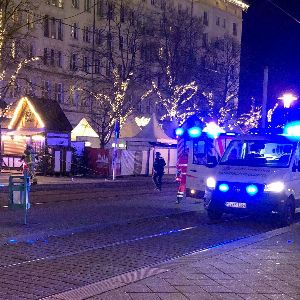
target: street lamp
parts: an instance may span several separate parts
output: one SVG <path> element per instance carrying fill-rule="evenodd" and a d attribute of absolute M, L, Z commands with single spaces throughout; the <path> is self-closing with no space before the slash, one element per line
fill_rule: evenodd
<path fill-rule="evenodd" d="M 291 104 L 299 98 L 294 95 L 290 93 L 287 93 L 282 96 L 278 98 L 278 99 L 283 101 L 284 107 L 285 108 L 290 108 Z"/>

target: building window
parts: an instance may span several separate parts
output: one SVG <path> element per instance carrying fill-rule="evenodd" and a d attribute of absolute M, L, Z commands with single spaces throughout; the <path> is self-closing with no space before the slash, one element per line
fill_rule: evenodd
<path fill-rule="evenodd" d="M 55 86 L 55 100 L 60 103 L 63 103 L 64 101 L 64 93 L 63 84 L 61 83 L 56 83 Z"/>
<path fill-rule="evenodd" d="M 96 74 L 100 74 L 101 67 L 100 62 L 100 60 L 99 59 L 95 59 L 94 65 L 95 63 L 94 73 Z"/>
<path fill-rule="evenodd" d="M 219 26 L 220 26 L 220 17 L 217 17 L 216 20 L 216 25 Z"/>
<path fill-rule="evenodd" d="M 209 23 L 208 12 L 204 11 L 203 18 L 203 24 L 207 26 L 209 25 Z"/>
<path fill-rule="evenodd" d="M 89 43 L 91 42 L 90 34 L 90 30 L 88 26 L 84 26 L 83 33 L 83 41 Z"/>
<path fill-rule="evenodd" d="M 224 17 L 223 22 L 223 26 L 221 27 L 226 28 L 226 19 Z"/>
<path fill-rule="evenodd" d="M 55 65 L 55 54 L 54 49 L 51 49 L 50 54 L 50 65 L 53 66 Z"/>
<path fill-rule="evenodd" d="M 35 57 L 36 53 L 35 50 L 35 46 L 32 44 L 31 43 L 28 47 L 27 59 L 28 57 L 29 59 Z"/>
<path fill-rule="evenodd" d="M 48 49 L 46 48 L 44 48 L 43 61 L 44 65 L 48 65 Z"/>
<path fill-rule="evenodd" d="M 70 58 L 70 70 L 75 71 L 77 70 L 77 54 L 72 54 Z"/>
<path fill-rule="evenodd" d="M 90 0 L 84 0 L 84 11 L 89 12 L 91 11 L 91 4 Z"/>
<path fill-rule="evenodd" d="M 57 60 L 56 65 L 61 68 L 62 68 L 62 52 L 61 51 L 57 51 Z"/>
<path fill-rule="evenodd" d="M 237 36 L 237 24 L 235 23 L 233 23 L 233 35 L 236 36 Z"/>
<path fill-rule="evenodd" d="M 96 34 L 95 41 L 97 45 L 101 45 L 102 39 L 102 33 L 100 29 L 98 29 L 97 31 L 96 29 L 95 36 Z"/>
<path fill-rule="evenodd" d="M 34 27 L 34 15 L 32 11 L 28 11 L 30 12 L 27 12 L 26 21 L 28 30 L 32 30 Z"/>
<path fill-rule="evenodd" d="M 102 18 L 104 15 L 104 0 L 97 0 L 96 12 L 98 17 Z"/>
<path fill-rule="evenodd" d="M 42 81 L 42 97 L 47 99 L 51 99 L 51 85 L 50 81 Z"/>
<path fill-rule="evenodd" d="M 63 0 L 47 0 L 47 4 L 60 8 L 63 8 L 64 2 Z"/>
<path fill-rule="evenodd" d="M 50 19 L 50 36 L 49 35 L 49 20 L 48 16 L 45 17 L 44 30 L 44 35 L 45 37 L 51 37 L 52 39 L 56 39 L 63 40 L 63 24 L 61 19 L 57 19 L 53 17 L 51 18 Z"/>
<path fill-rule="evenodd" d="M 89 73 L 90 73 L 90 62 L 89 57 L 84 57 L 83 60 L 83 68 L 84 72 Z"/>
<path fill-rule="evenodd" d="M 63 39 L 63 24 L 61 19 L 59 20 L 57 20 L 58 26 L 58 39 L 62 41 Z"/>
<path fill-rule="evenodd" d="M 107 20 L 112 20 L 114 15 L 114 7 L 112 2 L 110 2 L 108 3 L 107 14 Z"/>
<path fill-rule="evenodd" d="M 161 0 L 161 9 L 164 10 L 166 9 L 166 0 Z"/>
<path fill-rule="evenodd" d="M 44 20 L 44 35 L 45 37 L 49 37 L 49 16 L 47 15 L 45 15 Z"/>
<path fill-rule="evenodd" d="M 78 25 L 77 23 L 73 23 L 75 24 L 71 25 L 71 37 L 74 39 L 78 40 L 79 36 L 79 30 Z"/>
<path fill-rule="evenodd" d="M 72 0 L 72 7 L 78 9 L 79 9 L 79 0 Z"/>

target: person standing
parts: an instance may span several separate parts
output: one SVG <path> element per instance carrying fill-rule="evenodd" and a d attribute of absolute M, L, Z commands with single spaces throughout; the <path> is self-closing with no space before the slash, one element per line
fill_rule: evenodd
<path fill-rule="evenodd" d="M 37 184 L 36 170 L 36 162 L 35 164 L 36 156 L 33 148 L 31 145 L 27 145 L 21 160 L 24 162 L 23 167 L 23 172 L 24 174 L 24 170 L 27 169 L 31 180 L 32 184 Z"/>
<path fill-rule="evenodd" d="M 153 181 L 157 190 L 161 191 L 162 183 L 162 178 L 164 174 L 164 168 L 166 164 L 164 158 L 162 157 L 161 156 L 160 152 L 156 152 L 155 157 L 155 159 L 153 165 Z"/>

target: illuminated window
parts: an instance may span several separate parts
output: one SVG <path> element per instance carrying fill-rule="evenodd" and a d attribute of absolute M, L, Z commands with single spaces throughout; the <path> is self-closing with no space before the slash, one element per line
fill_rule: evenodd
<path fill-rule="evenodd" d="M 72 25 L 71 26 L 71 36 L 72 38 L 77 40 L 79 36 L 79 28 L 77 23 L 76 22 Z"/>
<path fill-rule="evenodd" d="M 79 9 L 79 0 L 72 0 L 72 7 L 78 9 Z"/>

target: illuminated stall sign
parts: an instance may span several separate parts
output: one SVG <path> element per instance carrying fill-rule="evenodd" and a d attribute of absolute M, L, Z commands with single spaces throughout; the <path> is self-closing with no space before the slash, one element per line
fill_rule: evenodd
<path fill-rule="evenodd" d="M 47 142 L 48 146 L 59 146 L 68 147 L 70 144 L 70 135 L 65 133 L 48 133 L 47 136 Z"/>

